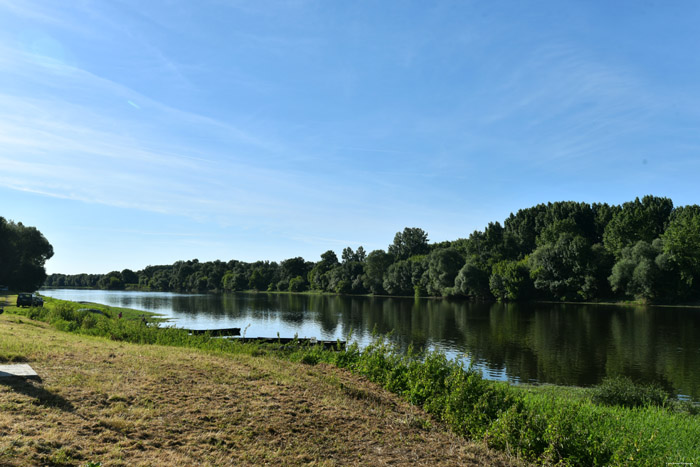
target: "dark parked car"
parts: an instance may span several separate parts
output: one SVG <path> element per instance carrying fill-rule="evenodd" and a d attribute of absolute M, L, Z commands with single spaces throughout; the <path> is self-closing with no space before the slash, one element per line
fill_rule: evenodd
<path fill-rule="evenodd" d="M 19 293 L 17 299 L 16 306 L 21 307 L 29 306 L 42 307 L 44 302 L 42 298 L 28 293 Z"/>

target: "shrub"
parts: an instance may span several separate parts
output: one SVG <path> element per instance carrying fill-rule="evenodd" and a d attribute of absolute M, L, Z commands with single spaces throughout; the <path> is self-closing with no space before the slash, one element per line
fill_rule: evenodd
<path fill-rule="evenodd" d="M 658 406 L 662 407 L 667 406 L 671 398 L 670 394 L 663 388 L 656 384 L 639 384 L 627 377 L 621 376 L 617 376 L 604 379 L 602 383 L 595 388 L 593 398 L 594 402 L 604 405 L 612 406 L 633 407 Z"/>

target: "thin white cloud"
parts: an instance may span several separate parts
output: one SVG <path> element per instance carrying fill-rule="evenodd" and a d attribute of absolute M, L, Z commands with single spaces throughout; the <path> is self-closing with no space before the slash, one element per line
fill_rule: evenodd
<path fill-rule="evenodd" d="M 313 196 L 313 185 L 284 171 L 267 168 L 265 158 L 278 147 L 229 124 L 161 104 L 118 84 L 66 64 L 3 47 L 0 51 L 0 60 L 15 77 L 30 80 L 31 86 L 11 93 L 0 93 L 0 163 L 3 167 L 0 184 L 9 188 L 76 200 L 205 218 L 221 214 L 266 216 L 284 215 L 285 207 L 291 208 L 296 195 Z M 206 144 L 194 146 L 178 132 L 189 132 L 205 138 Z M 135 114 L 130 102 L 139 102 L 140 112 Z"/>

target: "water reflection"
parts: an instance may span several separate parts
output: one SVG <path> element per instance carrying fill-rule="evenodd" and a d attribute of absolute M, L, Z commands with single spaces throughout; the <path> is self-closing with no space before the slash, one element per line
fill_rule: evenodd
<path fill-rule="evenodd" d="M 452 358 L 465 355 L 490 378 L 521 382 L 542 382 L 584 386 L 598 383 L 606 375 L 623 374 L 646 381 L 657 381 L 674 388 L 681 394 L 700 400 L 700 310 L 693 308 L 625 307 L 595 305 L 474 303 L 444 300 L 273 294 L 243 294 L 201 295 L 52 289 L 44 291 L 46 295 L 72 300 L 91 301 L 161 313 L 173 319 L 177 326 L 198 329 L 222 327 L 242 327 L 247 336 L 316 337 L 323 339 L 343 339 L 350 333 L 362 346 L 371 342 L 373 334 L 388 334 L 402 349 L 412 345 L 417 348 L 441 349 Z"/>

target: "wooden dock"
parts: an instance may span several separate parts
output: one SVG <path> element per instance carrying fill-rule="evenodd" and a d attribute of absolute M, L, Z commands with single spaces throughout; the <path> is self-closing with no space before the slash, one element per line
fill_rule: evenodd
<path fill-rule="evenodd" d="M 203 335 L 209 333 L 213 336 L 240 336 L 241 332 L 241 328 L 224 328 L 220 329 L 207 329 L 203 330 L 199 329 L 186 329 L 192 335 Z"/>
<path fill-rule="evenodd" d="M 241 335 L 241 328 L 224 328 L 220 329 L 185 329 L 191 335 L 203 335 L 207 334 L 218 337 L 229 337 L 244 342 L 287 345 L 293 344 L 304 345 L 321 345 L 326 349 L 334 349 L 336 348 L 345 349 L 346 345 L 346 341 L 327 340 L 319 340 L 315 338 L 294 338 L 272 337 L 237 337 Z"/>
<path fill-rule="evenodd" d="M 290 338 L 268 337 L 254 337 L 252 338 L 246 337 L 244 338 L 236 338 L 243 342 L 252 342 L 270 344 L 291 345 L 289 344 L 308 345 L 321 345 L 326 349 L 346 349 L 346 341 L 330 340 L 319 340 L 315 338 Z"/>

